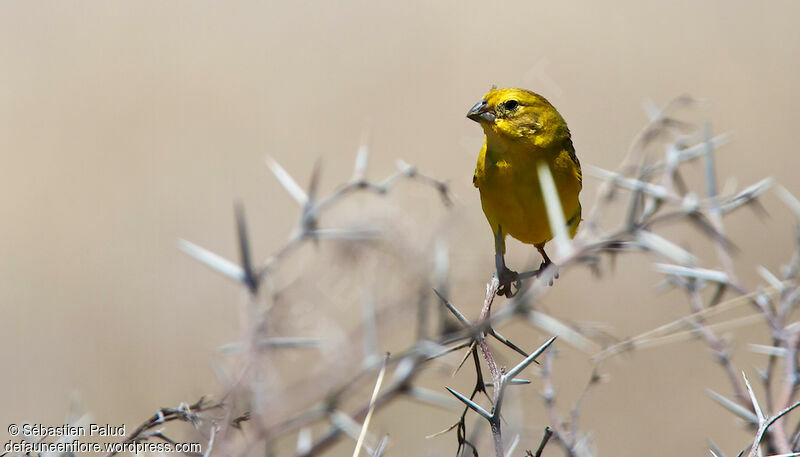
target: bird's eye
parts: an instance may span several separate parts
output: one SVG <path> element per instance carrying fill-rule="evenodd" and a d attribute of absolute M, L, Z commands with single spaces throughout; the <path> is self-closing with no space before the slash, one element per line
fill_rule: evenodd
<path fill-rule="evenodd" d="M 509 111 L 513 110 L 519 105 L 518 101 L 514 100 L 509 100 L 504 103 L 504 105 L 505 109 Z"/>

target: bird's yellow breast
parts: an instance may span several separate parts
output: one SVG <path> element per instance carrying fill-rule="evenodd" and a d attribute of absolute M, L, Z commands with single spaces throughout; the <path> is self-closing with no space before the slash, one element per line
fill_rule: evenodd
<path fill-rule="evenodd" d="M 566 148 L 547 150 L 527 145 L 497 145 L 496 149 L 485 144 L 477 161 L 474 183 L 480 192 L 482 208 L 495 234 L 501 228 L 504 235 L 507 234 L 525 243 L 543 245 L 553 237 L 538 177 L 537 166 L 538 162 L 545 162 L 550 167 L 559 195 L 566 221 L 571 221 L 570 231 L 573 236 L 580 219 L 580 207 L 578 197 L 581 187 L 580 168 Z"/>

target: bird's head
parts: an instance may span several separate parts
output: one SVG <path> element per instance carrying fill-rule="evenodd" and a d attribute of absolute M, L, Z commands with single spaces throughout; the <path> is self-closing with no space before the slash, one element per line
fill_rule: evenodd
<path fill-rule="evenodd" d="M 479 123 L 484 130 L 490 143 L 529 142 L 538 147 L 545 148 L 557 141 L 563 141 L 564 135 L 570 136 L 565 121 L 555 108 L 543 97 L 528 90 L 516 88 L 493 88 L 477 103 L 467 113 L 468 118 Z"/>

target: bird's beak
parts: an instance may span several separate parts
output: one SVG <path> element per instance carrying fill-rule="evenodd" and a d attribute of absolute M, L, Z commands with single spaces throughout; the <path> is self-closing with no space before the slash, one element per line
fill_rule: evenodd
<path fill-rule="evenodd" d="M 496 117 L 494 113 L 490 108 L 487 103 L 488 102 L 484 99 L 474 105 L 468 112 L 466 117 L 474 121 L 479 123 L 486 122 L 490 123 L 494 122 Z"/>

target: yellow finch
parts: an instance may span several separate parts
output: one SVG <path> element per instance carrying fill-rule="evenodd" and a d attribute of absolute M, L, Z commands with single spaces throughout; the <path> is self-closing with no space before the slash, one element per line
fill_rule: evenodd
<path fill-rule="evenodd" d="M 555 183 L 570 236 L 574 236 L 581 219 L 581 206 L 578 198 L 582 187 L 582 173 L 566 122 L 556 109 L 543 97 L 531 91 L 515 88 L 493 89 L 469 110 L 467 117 L 480 124 L 486 135 L 485 143 L 478 158 L 473 183 L 480 191 L 482 208 L 495 236 L 497 276 L 500 281 L 499 294 L 511 297 L 511 283 L 518 281 L 518 275 L 504 266 L 505 238 L 508 234 L 521 241 L 535 246 L 544 259 L 539 272 L 552 263 L 544 250 L 545 243 L 553 238 L 537 171 L 538 164 L 543 162 L 548 165 Z"/>

